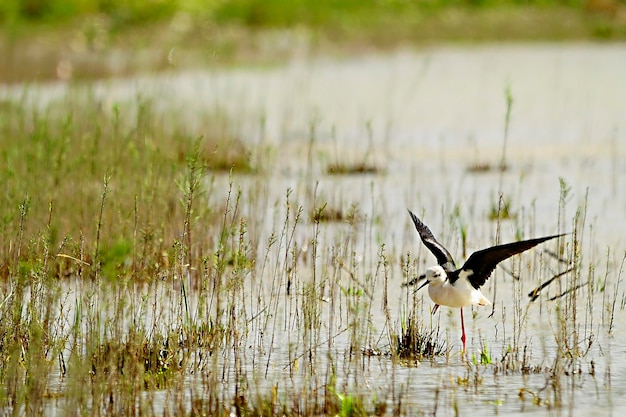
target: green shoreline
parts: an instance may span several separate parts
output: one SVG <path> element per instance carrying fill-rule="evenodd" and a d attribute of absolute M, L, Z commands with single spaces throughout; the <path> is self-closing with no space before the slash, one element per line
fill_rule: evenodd
<path fill-rule="evenodd" d="M 59 22 L 32 20 L 3 25 L 0 31 L 0 54 L 7 58 L 0 63 L 0 82 L 7 84 L 19 82 L 44 81 L 67 78 L 82 80 L 136 75 L 140 73 L 234 65 L 269 65 L 283 62 L 296 56 L 338 55 L 342 56 L 374 51 L 384 51 L 400 46 L 418 46 L 445 42 L 554 41 L 624 41 L 626 37 L 626 6 L 623 2 L 607 0 L 589 0 L 587 6 L 524 6 L 509 4 L 487 7 L 412 7 L 402 10 L 391 8 L 360 8 L 355 11 L 341 11 L 327 18 L 301 22 L 297 16 L 284 20 L 255 22 L 248 16 L 244 19 L 197 16 L 183 11 L 159 19 L 120 24 L 115 18 L 101 14 L 64 19 Z"/>

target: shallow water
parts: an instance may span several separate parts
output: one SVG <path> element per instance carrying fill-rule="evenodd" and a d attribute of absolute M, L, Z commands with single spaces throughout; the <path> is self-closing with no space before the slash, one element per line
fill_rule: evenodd
<path fill-rule="evenodd" d="M 459 313 L 446 309 L 429 319 L 426 292 L 418 294 L 420 316 L 434 327 L 438 324 L 452 349 L 449 357 L 407 366 L 393 363 L 388 356 L 360 357 L 348 361 L 350 297 L 342 297 L 337 288 L 323 287 L 319 333 L 310 336 L 293 318 L 298 301 L 285 294 L 284 281 L 274 286 L 271 276 L 287 277 L 281 264 L 250 281 L 250 298 L 247 306 L 250 317 L 266 308 L 274 308 L 272 338 L 262 334 L 263 325 L 253 321 L 245 343 L 252 346 L 242 365 L 262 390 L 275 384 L 286 393 L 310 382 L 302 364 L 294 365 L 294 349 L 305 337 L 315 337 L 320 374 L 325 375 L 330 362 L 339 364 L 344 383 L 394 403 L 400 394 L 408 412 L 442 415 L 497 414 L 611 415 L 626 412 L 626 315 L 620 302 L 625 293 L 618 287 L 614 329 L 610 335 L 608 313 L 626 244 L 626 125 L 624 69 L 626 65 L 626 44 L 507 44 L 471 46 L 443 46 L 338 60 L 295 61 L 279 68 L 202 71 L 106 82 L 90 85 L 105 104 L 153 95 L 165 111 L 183 109 L 189 124 L 202 131 L 202 114 L 217 108 L 226 113 L 250 143 L 272 148 L 269 172 L 261 177 L 234 177 L 234 186 L 242 190 L 242 211 L 260 242 L 266 242 L 269 233 L 282 227 L 286 189 L 294 190 L 289 200 L 306 211 L 328 200 L 330 206 L 356 206 L 363 219 L 352 231 L 347 224 L 322 225 L 317 236 L 312 224 L 303 224 L 294 235 L 299 247 L 305 248 L 318 237 L 320 274 L 332 275 L 335 252 L 352 249 L 356 278 L 372 295 L 364 298 L 362 308 L 370 308 L 371 334 L 363 338 L 383 352 L 388 345 L 382 302 L 384 280 L 365 276 L 375 269 L 382 243 L 391 261 L 388 289 L 392 324 L 399 326 L 399 318 L 411 305 L 412 292 L 401 287 L 400 256 L 409 252 L 418 257 L 418 270 L 435 262 L 421 245 L 405 209 L 416 211 L 461 263 L 460 223 L 467 227 L 467 253 L 495 243 L 497 227 L 487 216 L 502 195 L 518 218 L 501 222 L 500 242 L 573 230 L 577 209 L 584 215 L 584 224 L 577 229 L 582 246 L 582 282 L 593 271 L 593 284 L 606 280 L 607 292 L 579 289 L 579 318 L 571 332 L 578 331 L 582 347 L 586 336 L 594 334 L 590 352 L 565 366 L 570 375 L 559 378 L 558 388 L 548 372 L 495 374 L 494 366 L 472 366 L 472 359 L 486 343 L 495 361 L 502 359 L 514 340 L 516 309 L 529 314 L 516 342 L 530 347 L 532 365 L 544 369 L 555 366 L 558 328 L 557 304 L 546 299 L 568 289 L 565 283 L 529 305 L 525 294 L 563 268 L 540 248 L 503 265 L 522 273 L 516 282 L 500 267 L 482 291 L 495 303 L 492 317 L 490 308 L 466 309 L 469 364 L 461 359 Z M 367 158 L 384 170 L 380 175 L 328 176 L 322 170 L 332 161 L 359 161 Z M 476 164 L 499 165 L 503 147 L 507 87 L 514 98 L 505 153 L 508 170 L 471 173 L 466 168 Z M 29 90 L 42 104 L 64 95 L 67 85 L 29 86 Z M 302 261 L 302 286 L 311 276 L 310 246 Z M 560 177 L 570 190 L 564 202 L 560 203 Z M 20 87 L 0 89 L 0 95 L 20 94 Z M 346 286 L 351 282 L 345 271 L 338 274 Z M 216 202 L 225 199 L 226 191 L 211 196 Z M 164 393 L 156 393 L 155 401 L 167 401 Z M 227 184 L 229 178 L 217 177 L 217 183 Z M 315 157 L 307 163 L 309 148 Z M 313 125 L 316 140 L 309 140 Z"/>

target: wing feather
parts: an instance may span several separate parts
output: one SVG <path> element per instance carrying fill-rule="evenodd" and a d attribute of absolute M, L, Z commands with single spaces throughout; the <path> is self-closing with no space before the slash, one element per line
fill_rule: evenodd
<path fill-rule="evenodd" d="M 468 278 L 474 288 L 479 289 L 486 281 L 494 270 L 498 263 L 510 257 L 528 250 L 545 241 L 564 236 L 564 234 L 560 234 L 550 236 L 520 241 L 496 246 L 484 249 L 473 253 L 466 261 L 460 270 L 473 271 L 473 274 L 469 275 Z"/>
<path fill-rule="evenodd" d="M 437 241 L 428 227 L 413 213 L 409 210 L 410 215 L 423 243 L 436 258 L 439 265 L 443 267 L 446 272 L 453 272 L 456 268 L 455 263 L 451 255 L 445 247 Z"/>

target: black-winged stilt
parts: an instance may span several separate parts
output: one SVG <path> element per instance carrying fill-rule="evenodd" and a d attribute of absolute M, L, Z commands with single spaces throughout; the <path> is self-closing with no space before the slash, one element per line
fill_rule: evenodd
<path fill-rule="evenodd" d="M 461 268 L 457 269 L 454 261 L 448 250 L 436 240 L 429 228 L 414 214 L 408 210 L 423 243 L 432 253 L 436 257 L 438 265 L 428 268 L 424 274 L 410 281 L 404 285 L 414 285 L 425 278 L 425 282 L 416 290 L 428 285 L 428 294 L 435 304 L 432 314 L 435 314 L 440 305 L 456 308 L 460 309 L 461 318 L 463 351 L 466 351 L 466 338 L 463 313 L 463 306 L 474 305 L 486 306 L 492 303 L 480 292 L 480 287 L 486 282 L 498 263 L 512 256 L 528 250 L 545 241 L 562 236 L 561 234 L 509 243 L 488 248 L 472 253 Z"/>

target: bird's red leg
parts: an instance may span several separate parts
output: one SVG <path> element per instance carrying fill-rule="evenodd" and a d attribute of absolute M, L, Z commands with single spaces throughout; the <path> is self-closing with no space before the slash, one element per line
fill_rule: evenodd
<path fill-rule="evenodd" d="M 461 318 L 462 334 L 461 338 L 463 345 L 463 352 L 467 351 L 466 350 L 466 336 L 464 322 L 463 310 L 461 307 L 460 312 Z"/>
<path fill-rule="evenodd" d="M 439 305 L 437 304 L 435 304 L 433 309 L 432 311 L 432 315 L 434 315 L 437 311 L 439 307 Z"/>

